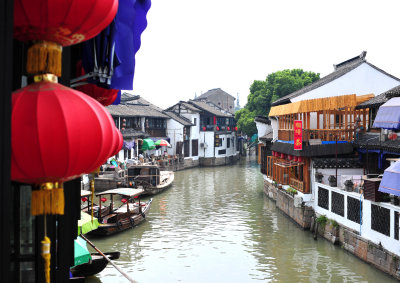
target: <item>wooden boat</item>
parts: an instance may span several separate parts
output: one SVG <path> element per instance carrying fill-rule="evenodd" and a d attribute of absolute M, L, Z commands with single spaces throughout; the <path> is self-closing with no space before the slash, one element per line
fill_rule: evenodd
<path fill-rule="evenodd" d="M 141 188 L 144 190 L 144 194 L 149 195 L 153 195 L 158 193 L 164 190 L 169 187 L 173 183 L 174 179 L 174 171 L 161 171 L 158 165 L 146 164 L 141 164 L 139 165 L 132 165 L 128 166 L 127 170 L 128 180 L 129 185 L 137 188 Z"/>
<path fill-rule="evenodd" d="M 86 213 L 91 214 L 92 207 L 90 199 L 91 193 L 91 191 L 83 190 L 81 190 L 81 202 L 82 200 L 83 204 L 81 204 L 81 210 Z M 93 202 L 93 206 L 94 216 L 98 218 L 109 214 L 110 212 L 110 206 L 102 206 L 100 210 L 100 206 L 94 203 Z M 98 214 L 101 213 L 101 215 Z"/>
<path fill-rule="evenodd" d="M 105 269 L 105 268 L 109 262 L 103 256 L 98 253 L 91 253 L 92 258 L 90 262 L 78 265 L 75 266 L 70 269 L 71 272 L 74 277 L 86 277 L 94 275 L 101 272 L 101 271 Z M 110 260 L 117 259 L 120 257 L 120 252 L 107 252 L 109 253 L 104 253 Z"/>
<path fill-rule="evenodd" d="M 149 212 L 152 201 L 152 198 L 148 201 L 144 202 L 139 201 L 135 203 L 135 198 L 140 196 L 144 192 L 143 189 L 125 188 L 118 188 L 95 194 L 100 198 L 102 198 L 106 195 L 110 196 L 109 214 L 99 217 L 98 220 L 100 224 L 98 228 L 90 232 L 91 235 L 109 235 L 123 231 L 132 228 L 145 220 L 146 216 Z M 114 200 L 116 204 L 119 200 L 122 204 L 118 207 L 114 207 Z M 101 201 L 99 201 L 99 209 L 102 209 Z"/>

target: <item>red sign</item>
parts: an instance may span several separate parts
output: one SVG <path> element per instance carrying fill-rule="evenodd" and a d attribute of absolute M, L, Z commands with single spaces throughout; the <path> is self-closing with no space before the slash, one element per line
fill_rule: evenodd
<path fill-rule="evenodd" d="M 295 120 L 294 123 L 294 150 L 302 150 L 302 121 L 300 120 Z"/>

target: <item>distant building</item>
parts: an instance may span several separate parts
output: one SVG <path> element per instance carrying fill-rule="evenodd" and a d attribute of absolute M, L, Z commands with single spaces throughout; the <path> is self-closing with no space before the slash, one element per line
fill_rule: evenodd
<path fill-rule="evenodd" d="M 215 88 L 215 89 L 208 90 L 207 92 L 200 95 L 199 97 L 195 98 L 195 100 L 207 100 L 211 102 L 227 112 L 234 113 L 235 108 L 234 101 L 235 103 L 235 98 L 231 95 L 219 88 Z"/>
<path fill-rule="evenodd" d="M 189 133 L 184 134 L 183 147 L 181 150 L 177 145 L 177 151 L 181 154 L 182 149 L 186 161 L 197 162 L 201 166 L 209 166 L 230 164 L 239 158 L 238 149 L 238 141 L 236 135 L 236 126 L 233 114 L 220 108 L 220 107 L 207 100 L 190 100 L 187 102 L 182 101 L 168 108 L 164 113 L 168 113 L 173 112 L 178 115 L 187 118 L 194 125 Z"/>

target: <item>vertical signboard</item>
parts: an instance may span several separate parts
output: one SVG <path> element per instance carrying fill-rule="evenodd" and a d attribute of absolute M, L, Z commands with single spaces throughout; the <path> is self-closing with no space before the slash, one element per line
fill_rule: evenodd
<path fill-rule="evenodd" d="M 300 120 L 295 120 L 294 123 L 294 150 L 302 150 L 302 121 Z"/>

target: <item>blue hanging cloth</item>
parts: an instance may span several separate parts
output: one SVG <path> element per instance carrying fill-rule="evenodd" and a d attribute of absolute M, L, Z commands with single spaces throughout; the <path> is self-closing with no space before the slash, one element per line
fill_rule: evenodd
<path fill-rule="evenodd" d="M 91 77 L 87 79 L 91 83 L 107 88 L 123 90 L 132 90 L 135 66 L 135 53 L 139 50 L 141 43 L 141 35 L 147 26 L 147 21 L 146 17 L 151 5 L 151 0 L 120 0 L 117 14 L 113 22 L 96 37 L 83 43 L 83 50 L 82 63 L 86 74 L 91 73 Z"/>

